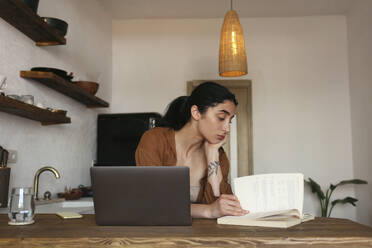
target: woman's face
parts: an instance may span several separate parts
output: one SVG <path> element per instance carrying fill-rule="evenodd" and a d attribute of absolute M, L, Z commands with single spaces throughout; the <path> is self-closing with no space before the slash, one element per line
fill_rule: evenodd
<path fill-rule="evenodd" d="M 224 102 L 217 105 L 213 107 L 209 107 L 205 113 L 201 115 L 198 121 L 198 126 L 200 132 L 208 142 L 214 144 L 219 143 L 224 140 L 230 131 L 230 125 L 231 121 L 235 114 L 235 104 L 229 100 L 225 100 Z"/>

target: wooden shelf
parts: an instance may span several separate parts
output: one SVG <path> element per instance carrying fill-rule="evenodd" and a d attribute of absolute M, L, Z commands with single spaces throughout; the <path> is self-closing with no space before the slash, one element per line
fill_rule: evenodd
<path fill-rule="evenodd" d="M 24 71 L 20 71 L 20 76 L 23 78 L 33 79 L 33 80 L 43 84 L 58 91 L 63 94 L 72 98 L 84 104 L 88 107 L 92 108 L 103 107 L 109 107 L 109 103 L 83 90 L 78 86 L 58 76 L 51 72 Z"/>
<path fill-rule="evenodd" d="M 71 119 L 62 114 L 54 113 L 48 110 L 37 107 L 33 105 L 29 104 L 4 96 L 0 95 L 0 110 L 7 113 L 16 115 L 36 121 L 40 121 L 42 125 L 47 125 L 67 123 L 71 123 Z"/>
<path fill-rule="evenodd" d="M 20 0 L 0 0 L 0 15 L 4 20 L 34 41 L 35 41 L 37 46 L 66 45 L 66 40 L 63 36 L 58 33 L 58 31 L 47 24 L 35 13 L 25 4 Z"/>

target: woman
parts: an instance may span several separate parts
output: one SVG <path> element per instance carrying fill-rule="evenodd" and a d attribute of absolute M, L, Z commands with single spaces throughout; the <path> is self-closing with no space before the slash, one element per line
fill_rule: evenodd
<path fill-rule="evenodd" d="M 229 162 L 222 147 L 230 130 L 231 120 L 234 116 L 237 103 L 234 95 L 226 88 L 214 82 L 206 82 L 195 88 L 189 97 L 185 96 L 178 97 L 170 104 L 166 113 L 160 121 L 159 127 L 147 131 L 142 137 L 136 151 L 136 160 L 137 166 L 188 166 L 190 170 L 190 184 L 191 216 L 197 218 L 216 218 L 227 215 L 233 215 L 238 216 L 247 214 L 249 212 L 242 209 L 238 200 L 232 193 L 230 185 L 228 184 Z"/>

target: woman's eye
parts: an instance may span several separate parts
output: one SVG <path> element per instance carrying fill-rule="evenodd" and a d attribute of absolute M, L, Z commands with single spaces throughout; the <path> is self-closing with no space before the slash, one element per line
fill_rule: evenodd
<path fill-rule="evenodd" d="M 221 121 L 224 121 L 226 119 L 224 118 L 219 117 L 217 118 Z"/>

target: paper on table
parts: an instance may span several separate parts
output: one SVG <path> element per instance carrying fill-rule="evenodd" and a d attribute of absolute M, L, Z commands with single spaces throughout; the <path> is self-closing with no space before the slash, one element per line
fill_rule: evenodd
<path fill-rule="evenodd" d="M 71 219 L 82 218 L 83 216 L 78 213 L 74 212 L 57 212 L 56 215 L 57 215 L 64 219 Z"/>

